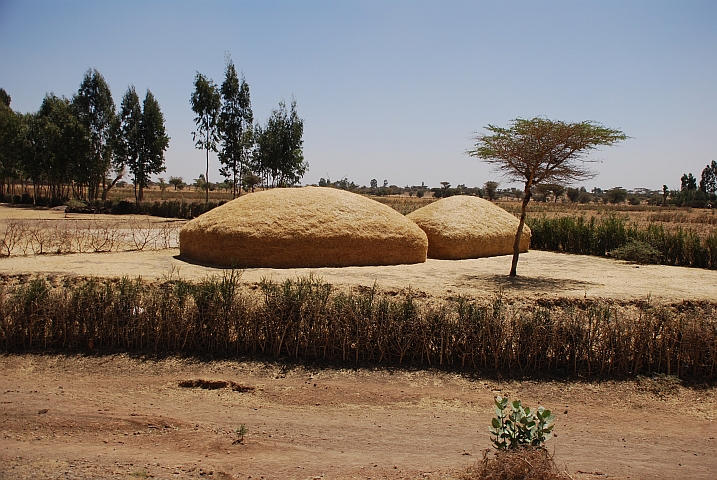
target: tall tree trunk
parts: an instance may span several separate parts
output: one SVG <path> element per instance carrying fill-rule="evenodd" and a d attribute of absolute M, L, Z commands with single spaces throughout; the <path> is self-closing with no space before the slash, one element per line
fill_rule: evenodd
<path fill-rule="evenodd" d="M 509 276 L 514 278 L 517 274 L 517 266 L 520 250 L 520 242 L 525 221 L 527 206 L 531 198 L 532 178 L 526 182 L 519 223 L 513 246 L 513 253 L 512 264 Z"/>
<path fill-rule="evenodd" d="M 208 177 L 209 161 L 208 154 L 209 156 L 209 150 L 207 147 L 206 154 L 206 162 L 205 183 L 205 192 L 206 190 L 205 204 L 208 204 L 209 181 Z"/>
<path fill-rule="evenodd" d="M 106 201 L 107 197 L 108 190 L 106 183 L 106 176 L 103 172 L 102 179 L 102 200 L 103 202 Z"/>
<path fill-rule="evenodd" d="M 103 187 L 102 198 L 103 201 L 106 201 L 108 192 L 116 185 L 118 181 L 122 178 L 123 174 L 121 173 L 122 174 L 118 174 L 115 178 L 110 184 Z M 104 185 L 107 182 L 103 182 Z"/>
<path fill-rule="evenodd" d="M 237 171 L 236 164 L 235 162 L 234 167 L 232 172 L 233 174 L 233 186 L 232 190 L 233 194 L 233 199 L 237 197 Z M 239 188 L 239 195 L 241 193 Z"/>

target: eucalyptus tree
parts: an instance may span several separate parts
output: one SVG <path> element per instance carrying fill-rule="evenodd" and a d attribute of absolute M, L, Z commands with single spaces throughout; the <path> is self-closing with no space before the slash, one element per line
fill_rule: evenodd
<path fill-rule="evenodd" d="M 699 189 L 705 193 L 710 194 L 715 194 L 717 191 L 717 161 L 712 160 L 711 164 L 708 164 L 702 171 L 700 180 Z"/>
<path fill-rule="evenodd" d="M 135 190 L 135 199 L 137 203 L 142 202 L 144 189 L 149 185 L 151 175 L 165 171 L 164 153 L 169 144 L 169 138 L 166 134 L 164 123 L 164 118 L 159 105 L 151 91 L 147 91 L 143 104 L 140 107 L 140 102 L 134 86 L 130 86 L 123 98 L 120 113 L 120 125 L 116 151 L 117 163 L 127 165 L 132 176 Z"/>
<path fill-rule="evenodd" d="M 220 94 L 217 87 L 213 81 L 197 71 L 195 78 L 194 85 L 195 89 L 191 96 L 190 101 L 191 107 L 196 116 L 194 120 L 197 129 L 192 133 L 196 148 L 206 150 L 206 170 L 204 178 L 208 183 L 209 159 L 209 151 L 217 151 L 219 113 L 221 104 Z M 206 189 L 206 197 L 205 202 L 208 203 L 208 197 L 209 189 Z"/>
<path fill-rule="evenodd" d="M 525 220 L 527 206 L 532 195 L 532 186 L 544 183 L 564 184 L 594 177 L 595 173 L 586 167 L 583 163 L 593 161 L 586 158 L 589 152 L 601 146 L 611 146 L 628 138 L 622 131 L 605 127 L 600 124 L 589 121 L 570 123 L 539 117 L 528 119 L 517 118 L 506 128 L 489 125 L 484 128 L 492 134 L 477 134 L 475 148 L 465 152 L 492 165 L 510 180 L 524 182 L 524 194 L 519 222 L 513 245 L 513 256 L 510 277 L 516 276 L 520 241 Z"/>
<path fill-rule="evenodd" d="M 115 152 L 116 163 L 127 165 L 131 174 L 134 175 L 135 199 L 139 203 L 138 190 L 138 176 L 141 176 L 140 159 L 140 154 L 143 145 L 141 125 L 142 121 L 142 110 L 139 99 L 134 86 L 129 86 L 122 99 L 119 115 L 120 124 L 119 129 Z"/>
<path fill-rule="evenodd" d="M 102 199 L 106 200 L 107 192 L 123 177 L 123 172 L 115 168 L 116 177 L 108 186 L 107 181 L 107 176 L 112 166 L 114 137 L 117 123 L 114 103 L 109 86 L 102 75 L 95 69 L 90 69 L 86 73 L 76 95 L 73 98 L 73 105 L 77 116 L 82 124 L 88 129 L 92 148 L 91 153 L 85 168 L 86 181 L 88 188 L 88 197 L 94 199 L 98 198 L 100 185 L 102 186 Z"/>
<path fill-rule="evenodd" d="M 18 161 L 18 150 L 21 144 L 23 128 L 23 117 L 10 108 L 11 98 L 4 89 L 0 89 L 0 193 L 6 194 L 5 186 L 15 180 L 19 175 L 19 171 L 20 165 Z"/>
<path fill-rule="evenodd" d="M 243 75 L 240 82 L 233 61 L 228 56 L 225 73 L 225 79 L 221 87 L 222 104 L 219 123 L 219 129 L 222 146 L 218 156 L 221 164 L 220 173 L 226 180 L 231 180 L 233 197 L 237 197 L 237 190 L 241 196 L 241 179 L 248 162 L 253 142 L 253 114 L 251 106 L 249 87 Z"/>
<path fill-rule="evenodd" d="M 268 183 L 272 186 L 289 186 L 298 183 L 308 169 L 308 163 L 304 161 L 303 152 L 303 121 L 298 115 L 296 109 L 296 99 L 291 102 L 291 111 L 287 110 L 285 102 L 280 100 L 278 109 L 274 109 L 264 128 L 257 128 L 255 160 L 259 170 L 264 173 Z"/>
<path fill-rule="evenodd" d="M 697 190 L 697 181 L 693 174 L 689 173 L 690 174 L 684 174 L 681 178 L 681 191 Z"/>
<path fill-rule="evenodd" d="M 140 126 L 142 145 L 139 154 L 139 161 L 134 171 L 135 183 L 139 188 L 138 202 L 143 200 L 143 189 L 148 186 L 151 175 L 160 173 L 166 170 L 164 154 L 168 147 L 170 138 L 167 136 L 164 124 L 165 120 L 159 104 L 151 91 L 147 90 L 143 104 L 143 108 Z"/>
<path fill-rule="evenodd" d="M 11 101 L 11 97 L 6 91 L 4 88 L 0 88 L 0 107 L 4 106 L 9 108 L 10 106 Z"/>
<path fill-rule="evenodd" d="M 35 198 L 37 198 L 39 185 L 46 184 L 48 197 L 63 200 L 69 198 L 70 194 L 69 186 L 78 179 L 76 175 L 78 170 L 91 153 L 91 142 L 87 130 L 75 115 L 69 99 L 57 97 L 53 94 L 47 94 L 44 99 L 39 111 L 26 117 L 27 127 L 25 139 L 22 148 L 22 156 L 26 175 L 33 181 Z"/>

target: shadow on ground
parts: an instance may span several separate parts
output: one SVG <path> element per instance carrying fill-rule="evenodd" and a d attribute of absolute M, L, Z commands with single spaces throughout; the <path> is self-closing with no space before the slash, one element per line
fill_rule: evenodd
<path fill-rule="evenodd" d="M 510 291 L 528 289 L 533 290 L 541 290 L 553 292 L 558 291 L 567 291 L 582 290 L 597 286 L 599 284 L 592 282 L 586 282 L 573 279 L 564 279 L 544 277 L 540 276 L 536 277 L 527 277 L 523 276 L 511 277 L 504 275 L 493 275 L 485 276 L 463 275 L 460 279 L 464 281 L 463 286 L 486 284 L 494 285 L 505 291 Z"/>

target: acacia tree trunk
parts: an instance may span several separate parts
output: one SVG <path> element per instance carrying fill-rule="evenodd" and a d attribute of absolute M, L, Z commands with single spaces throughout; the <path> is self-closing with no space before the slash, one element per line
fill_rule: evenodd
<path fill-rule="evenodd" d="M 206 162 L 205 183 L 205 189 L 206 191 L 205 204 L 208 204 L 209 181 L 208 178 L 209 160 L 208 156 L 209 154 L 209 150 L 207 147 L 206 154 Z"/>
<path fill-rule="evenodd" d="M 532 178 L 526 182 L 519 223 L 513 246 L 513 253 L 512 264 L 509 276 L 514 278 L 517 274 L 517 266 L 520 250 L 520 242 L 525 221 L 527 206 L 531 197 Z"/>

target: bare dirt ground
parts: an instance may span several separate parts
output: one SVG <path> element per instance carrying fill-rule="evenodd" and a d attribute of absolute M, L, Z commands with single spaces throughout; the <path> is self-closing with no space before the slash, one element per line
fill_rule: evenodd
<path fill-rule="evenodd" d="M 480 458 L 482 450 L 490 447 L 487 429 L 492 413 L 492 398 L 497 394 L 520 398 L 529 405 L 542 404 L 556 412 L 556 437 L 547 443 L 557 460 L 573 478 L 717 478 L 716 401 L 714 389 L 689 389 L 675 385 L 663 390 L 657 383 L 629 381 L 586 382 L 536 381 L 497 381 L 435 371 L 310 369 L 247 361 L 202 362 L 187 360 L 142 360 L 125 356 L 81 357 L 12 355 L 0 358 L 0 452 L 1 478 L 249 478 L 456 478 L 464 467 Z M 179 387 L 181 381 L 197 379 L 231 381 L 254 390 L 245 392 Z M 246 424 L 247 433 L 243 443 L 236 443 L 239 425 Z"/>
<path fill-rule="evenodd" d="M 145 359 L 123 356 L 4 355 L 0 359 L 0 478 L 355 478 L 455 478 L 490 445 L 488 429 L 495 394 L 514 396 L 531 406 L 542 405 L 556 412 L 556 437 L 547 443 L 556 460 L 574 478 L 717 478 L 717 389 L 710 386 L 682 386 L 673 380 L 499 380 L 431 370 L 350 370 L 271 364 L 248 360 L 204 361 L 181 359 Z M 459 261 L 435 261 L 408 266 L 281 270 L 253 269 L 242 272 L 247 283 L 269 277 L 278 280 L 312 273 L 338 285 L 377 284 L 386 290 L 410 287 L 433 296 L 492 295 L 499 290 L 512 297 L 606 297 L 629 300 L 648 297 L 666 301 L 717 299 L 717 272 L 676 267 L 631 265 L 605 259 L 532 251 L 521 256 L 518 280 L 508 281 L 509 257 Z M 0 274 L 34 273 L 158 278 L 177 273 L 185 278 L 199 278 L 223 271 L 180 261 L 177 249 L 155 251 L 25 256 L 0 258 Z M 182 380 L 222 380 L 251 388 L 244 391 L 179 387 Z M 51 216 L 60 222 L 65 213 L 30 210 L 21 218 Z M 243 443 L 236 443 L 239 425 L 245 424 L 248 431 Z"/>

